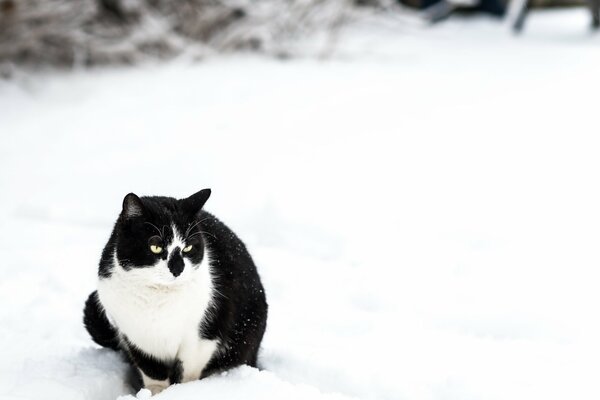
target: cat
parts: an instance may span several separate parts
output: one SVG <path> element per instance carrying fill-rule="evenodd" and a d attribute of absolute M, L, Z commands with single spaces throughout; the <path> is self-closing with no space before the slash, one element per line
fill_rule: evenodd
<path fill-rule="evenodd" d="M 266 328 L 268 307 L 263 286 L 255 265 L 243 242 L 224 224 L 215 217 L 202 209 L 211 194 L 210 189 L 204 189 L 187 198 L 179 200 L 168 197 L 139 197 L 131 192 L 124 198 L 122 209 L 100 258 L 97 290 L 90 294 L 84 307 L 84 325 L 94 341 L 100 345 L 123 353 L 133 367 L 137 390 L 142 386 L 157 394 L 172 384 L 192 381 L 243 364 L 256 367 L 258 350 Z"/>

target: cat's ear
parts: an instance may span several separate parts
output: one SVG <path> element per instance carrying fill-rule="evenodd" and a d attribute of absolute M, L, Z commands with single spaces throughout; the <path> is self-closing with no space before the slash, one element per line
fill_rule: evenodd
<path fill-rule="evenodd" d="M 143 215 L 144 210 L 144 206 L 141 200 L 138 196 L 133 193 L 128 193 L 125 197 L 123 201 L 123 207 L 121 215 L 125 217 L 125 218 L 129 218 Z"/>
<path fill-rule="evenodd" d="M 204 189 L 192 195 L 187 198 L 182 200 L 184 208 L 189 212 L 195 214 L 199 212 L 207 201 L 211 194 L 211 189 Z"/>

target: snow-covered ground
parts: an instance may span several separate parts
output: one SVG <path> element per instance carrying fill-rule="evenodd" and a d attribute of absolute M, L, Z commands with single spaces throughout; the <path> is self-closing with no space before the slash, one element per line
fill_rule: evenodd
<path fill-rule="evenodd" d="M 583 10 L 532 13 L 524 37 L 514 38 L 500 23 L 484 18 L 456 19 L 427 30 L 412 21 L 374 20 L 344 31 L 333 58 L 323 61 L 304 59 L 282 61 L 253 57 L 214 58 L 192 65 L 182 62 L 136 68 L 35 76 L 0 86 L 0 399 L 112 400 L 132 392 L 125 382 L 126 367 L 117 355 L 94 345 L 81 324 L 83 300 L 94 289 L 97 261 L 126 192 L 184 197 L 206 186 L 214 190 L 207 207 L 242 236 L 259 266 L 270 302 L 270 318 L 258 370 L 245 367 L 201 381 L 170 387 L 158 399 L 321 399 L 468 400 L 599 399 L 600 393 L 600 151 L 598 119 L 600 37 L 588 33 L 588 14 Z"/>

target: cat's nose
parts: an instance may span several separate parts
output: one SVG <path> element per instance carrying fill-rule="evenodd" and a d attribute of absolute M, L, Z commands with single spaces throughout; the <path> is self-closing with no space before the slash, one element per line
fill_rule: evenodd
<path fill-rule="evenodd" d="M 182 257 L 181 252 L 179 247 L 175 247 L 172 251 L 168 263 L 168 267 L 170 271 L 173 275 L 175 277 L 179 276 L 184 270 L 184 262 Z"/>

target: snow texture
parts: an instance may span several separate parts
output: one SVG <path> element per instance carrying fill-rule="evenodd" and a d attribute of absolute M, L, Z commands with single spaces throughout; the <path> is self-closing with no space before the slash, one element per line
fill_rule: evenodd
<path fill-rule="evenodd" d="M 518 39 L 508 35 L 508 27 L 483 18 L 452 21 L 426 30 L 412 20 L 378 19 L 347 29 L 333 59 L 281 61 L 251 57 L 216 58 L 197 65 L 179 62 L 166 65 L 26 77 L 0 84 L 0 305 L 0 400 L 111 400 L 136 398 L 125 382 L 126 366 L 118 355 L 93 345 L 81 323 L 82 302 L 94 287 L 98 258 L 126 193 L 186 196 L 206 186 L 214 190 L 206 208 L 224 220 L 245 240 L 259 267 L 270 303 L 269 323 L 260 357 L 261 370 L 244 367 L 201 381 L 171 387 L 156 397 L 167 400 L 208 399 L 522 400 L 599 399 L 600 208 L 597 94 L 600 38 L 587 33 L 589 15 L 582 10 L 533 12 L 525 34 Z"/>

